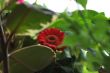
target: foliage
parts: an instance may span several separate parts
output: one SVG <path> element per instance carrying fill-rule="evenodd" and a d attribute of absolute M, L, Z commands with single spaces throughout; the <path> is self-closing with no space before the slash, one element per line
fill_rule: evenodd
<path fill-rule="evenodd" d="M 109 64 L 110 58 L 110 45 L 109 47 L 110 41 L 110 19 L 105 16 L 103 12 L 101 13 L 97 12 L 93 10 L 87 10 L 86 8 L 87 0 L 76 0 L 77 3 L 81 4 L 84 8 L 84 10 L 77 10 L 70 13 L 66 11 L 62 13 L 58 14 L 52 11 L 35 4 L 31 5 L 27 3 L 21 4 L 16 4 L 16 0 L 11 0 L 6 4 L 5 0 L 0 0 L 0 63 L 0 70 L 4 73 L 45 73 L 43 72 L 50 73 L 101 73 L 101 71 L 104 73 L 110 73 L 110 68 Z M 63 47 L 64 50 L 60 51 L 56 51 L 52 50 L 52 48 L 45 45 L 38 45 L 40 44 L 37 39 L 36 39 L 40 32 L 48 28 L 57 28 L 64 32 L 65 36 L 63 42 L 57 49 Z M 56 19 L 53 17 L 57 17 Z"/>

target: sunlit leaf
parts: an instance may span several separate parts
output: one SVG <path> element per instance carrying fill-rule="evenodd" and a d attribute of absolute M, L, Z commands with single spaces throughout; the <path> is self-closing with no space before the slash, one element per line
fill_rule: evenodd
<path fill-rule="evenodd" d="M 76 2 L 77 2 L 83 6 L 85 8 L 86 8 L 87 0 L 76 0 Z"/>

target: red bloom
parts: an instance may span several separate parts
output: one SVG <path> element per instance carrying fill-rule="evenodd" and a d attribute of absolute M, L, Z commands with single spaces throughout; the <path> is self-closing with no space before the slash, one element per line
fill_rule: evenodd
<path fill-rule="evenodd" d="M 63 32 L 56 28 L 49 28 L 47 29 L 46 29 L 41 32 L 40 33 L 37 38 L 38 42 L 43 45 L 47 46 L 51 48 L 55 51 L 57 49 L 57 45 L 58 47 L 61 43 L 62 44 L 64 37 L 64 32 Z"/>
<path fill-rule="evenodd" d="M 24 0 L 17 0 L 18 5 L 19 4 L 23 4 L 24 2 Z"/>

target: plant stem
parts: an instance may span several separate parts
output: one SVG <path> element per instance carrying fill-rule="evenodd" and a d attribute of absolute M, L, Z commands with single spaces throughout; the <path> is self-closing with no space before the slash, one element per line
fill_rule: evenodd
<path fill-rule="evenodd" d="M 1 42 L 0 40 L 2 50 L 3 58 L 3 73 L 9 73 L 9 66 L 8 63 L 9 65 L 8 60 L 8 46 L 6 46 L 6 38 L 3 26 L 1 18 L 1 15 L 0 17 L 0 36 Z"/>
<path fill-rule="evenodd" d="M 9 73 L 9 65 L 8 56 L 7 52 L 4 53 L 3 66 L 3 73 Z"/>

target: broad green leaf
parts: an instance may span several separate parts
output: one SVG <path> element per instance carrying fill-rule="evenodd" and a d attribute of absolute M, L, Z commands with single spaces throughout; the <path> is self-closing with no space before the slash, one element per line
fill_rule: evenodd
<path fill-rule="evenodd" d="M 0 10 L 3 8 L 4 0 L 0 0 Z"/>
<path fill-rule="evenodd" d="M 76 0 L 76 2 L 77 2 L 83 6 L 85 8 L 86 8 L 87 0 Z"/>
<path fill-rule="evenodd" d="M 100 48 L 94 48 L 94 51 L 97 53 L 95 55 L 88 51 L 87 56 L 86 66 L 87 65 L 86 67 L 89 69 L 87 70 L 93 71 L 97 71 L 99 67 L 103 64 L 103 56 L 102 56 Z"/>
<path fill-rule="evenodd" d="M 11 31 L 16 31 L 18 33 L 25 33 L 29 31 L 30 30 L 35 30 L 43 28 L 44 27 L 40 25 L 42 24 L 40 23 L 45 24 L 50 21 L 51 21 L 51 19 L 52 15 L 41 13 L 43 12 L 37 11 L 37 10 L 30 7 L 28 7 L 25 5 L 19 5 L 15 7 L 12 12 L 8 17 L 7 22 L 7 28 Z"/>
<path fill-rule="evenodd" d="M 77 22 L 80 26 L 80 27 L 85 28 L 85 26 L 86 28 L 85 23 L 87 23 L 90 29 L 93 28 L 94 24 L 93 25 L 92 21 L 99 13 L 95 11 L 91 10 L 85 10 L 87 11 L 83 10 L 77 10 L 71 13 L 73 14 L 71 15 L 72 19 L 73 20 Z"/>
<path fill-rule="evenodd" d="M 69 28 L 70 25 L 67 23 L 69 22 L 67 22 L 63 19 L 57 19 L 57 20 L 51 23 L 50 27 L 53 27 L 58 28 L 65 31 Z"/>
<path fill-rule="evenodd" d="M 89 71 L 85 65 L 83 67 L 83 72 L 81 73 L 98 73 L 98 71 Z"/>
<path fill-rule="evenodd" d="M 96 43 L 96 40 L 95 42 L 91 36 L 91 33 L 97 41 L 100 41 L 105 43 L 106 41 L 107 43 L 108 37 L 106 34 L 106 33 L 109 28 L 109 26 L 107 25 L 109 25 L 107 21 L 107 19 L 103 13 L 99 13 L 95 11 L 91 10 L 87 10 L 85 11 L 83 10 L 79 11 L 83 14 L 78 13 L 78 11 L 74 11 L 72 14 L 72 18 L 77 22 L 79 23 L 79 24 L 82 28 L 81 32 L 84 32 L 82 33 L 84 34 L 81 33 L 81 37 L 84 38 L 82 36 L 83 36 L 87 37 L 83 40 L 89 40 L 87 42 L 88 42 L 92 41 L 92 43 Z M 86 43 L 83 44 L 87 45 L 87 43 Z M 82 14 L 83 16 L 84 17 L 81 16 Z M 86 41 L 84 41 L 82 42 L 86 42 Z M 89 43 L 88 46 L 90 46 Z M 107 38 L 104 38 L 105 37 Z"/>
<path fill-rule="evenodd" d="M 109 25 L 107 21 L 107 19 L 102 13 L 98 13 L 98 14 L 94 16 L 91 20 L 92 24 L 94 25 L 91 30 L 92 30 L 92 32 L 95 38 L 100 41 L 104 43 L 107 42 L 109 37 L 107 35 L 107 30 L 109 29 Z"/>
<path fill-rule="evenodd" d="M 110 65 L 109 67 L 110 63 L 110 50 L 108 49 L 104 50 L 104 48 L 101 52 L 103 59 L 103 65 L 105 69 L 107 72 L 108 73 L 110 72 Z"/>
<path fill-rule="evenodd" d="M 64 45 L 67 45 L 72 48 L 73 46 L 77 45 L 77 41 L 78 43 L 76 35 L 72 34 L 73 35 L 69 35 L 65 36 L 64 43 Z"/>
<path fill-rule="evenodd" d="M 17 5 L 16 2 L 16 0 L 0 0 L 0 10 L 5 8 L 7 10 L 8 8 L 8 10 L 13 8 L 13 7 Z"/>
<path fill-rule="evenodd" d="M 66 21 L 68 24 L 69 25 L 69 28 L 68 28 L 69 30 L 73 30 L 76 34 L 79 34 L 81 28 L 79 24 L 79 21 L 78 22 L 76 21 L 77 18 L 74 17 L 74 19 L 71 14 L 70 15 L 68 13 L 62 13 L 60 16 L 60 17 L 62 17 L 64 21 Z M 71 16 L 70 15 L 71 15 Z"/>
<path fill-rule="evenodd" d="M 38 45 L 34 45 L 32 46 L 31 46 L 19 49 L 15 51 L 10 54 L 10 69 L 11 73 L 33 73 L 40 70 L 44 68 L 54 61 L 54 57 L 55 55 L 53 51 L 49 48 L 44 46 Z"/>

